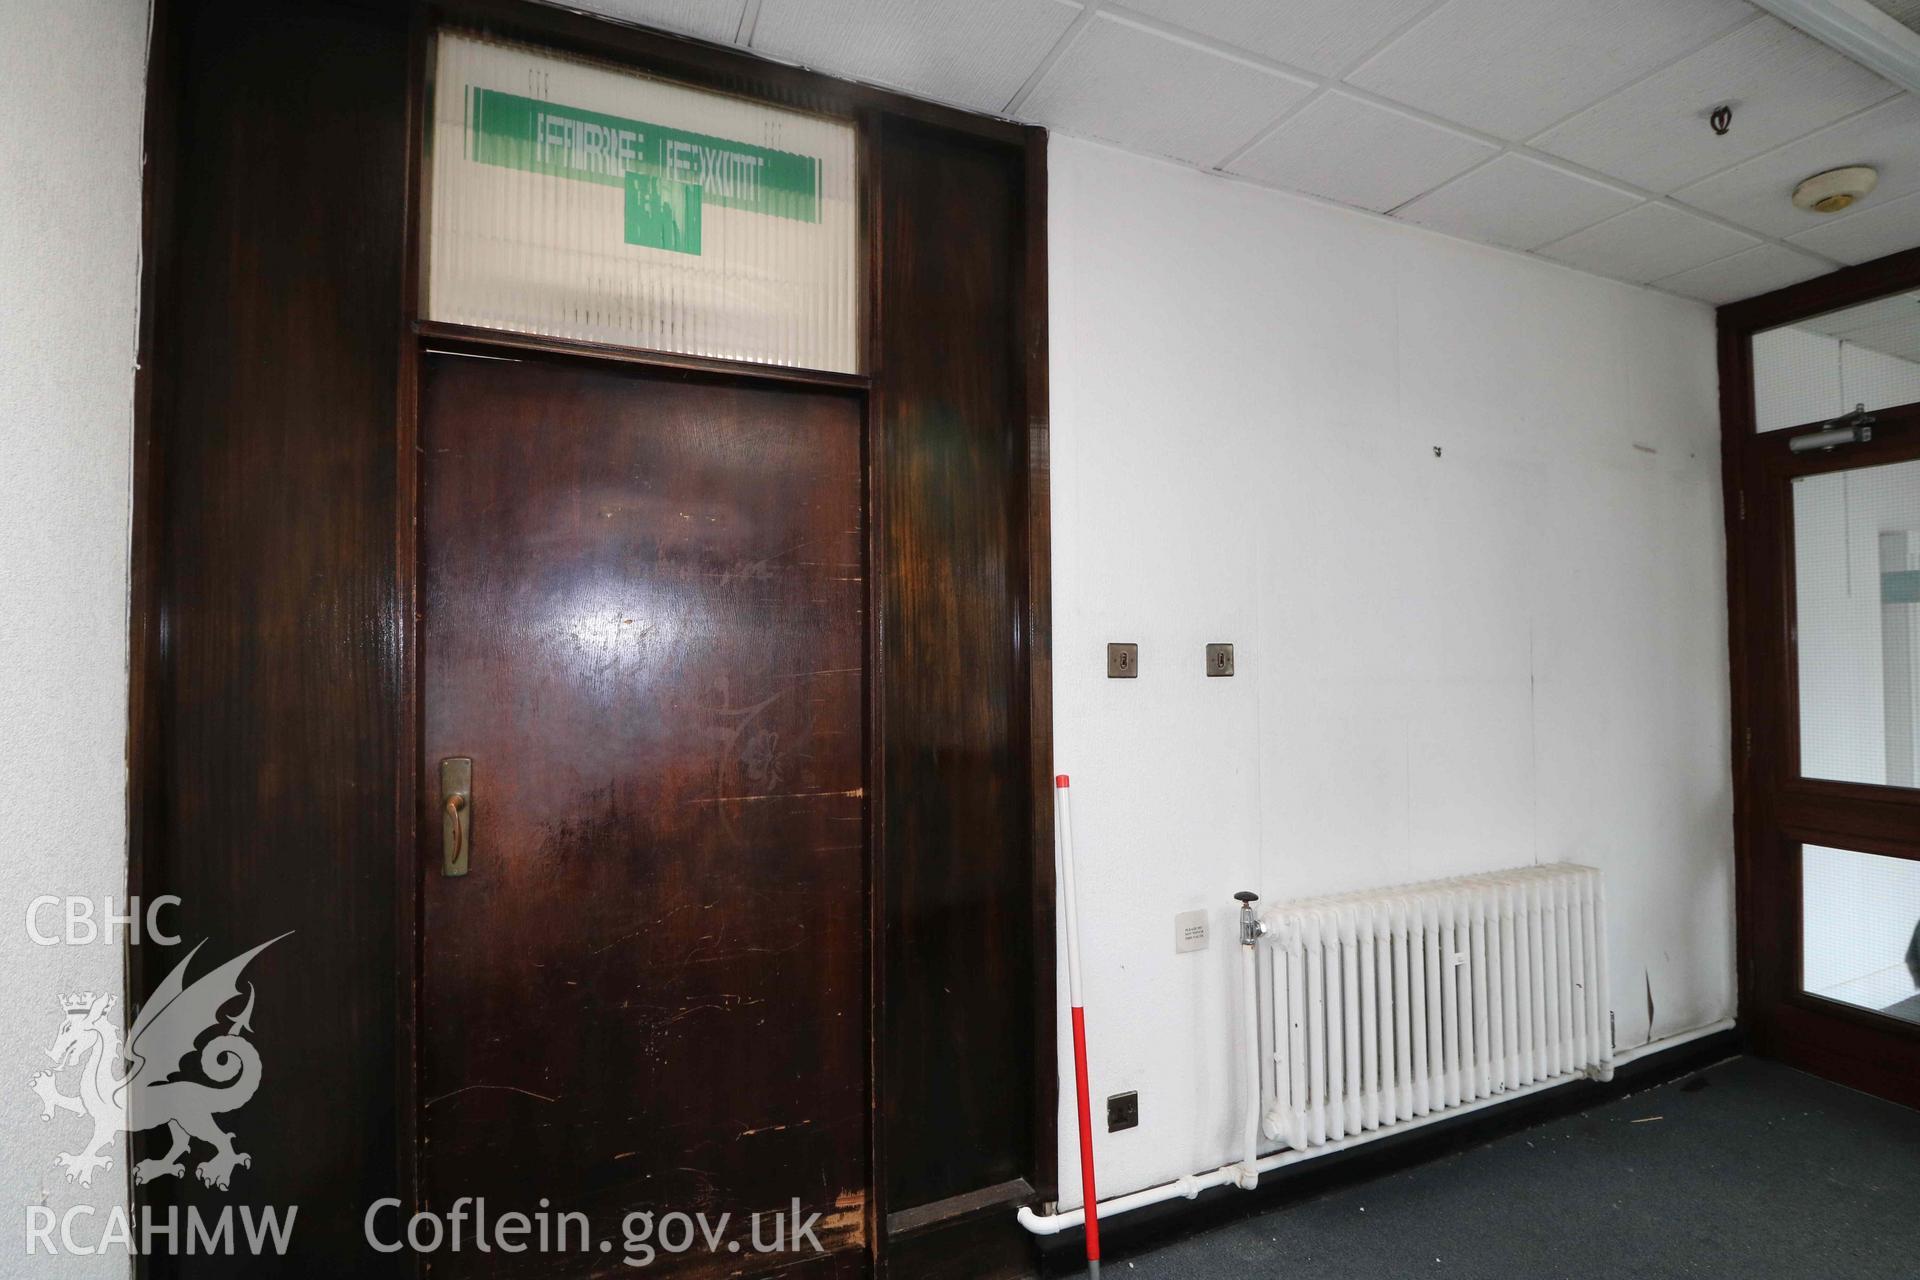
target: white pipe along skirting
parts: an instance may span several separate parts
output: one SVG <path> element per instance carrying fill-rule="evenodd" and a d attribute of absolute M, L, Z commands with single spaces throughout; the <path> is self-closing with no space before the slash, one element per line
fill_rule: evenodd
<path fill-rule="evenodd" d="M 1305 1150 L 1286 1149 L 1258 1159 L 1253 1154 L 1259 1122 L 1258 1047 L 1256 1038 L 1253 1061 L 1253 1087 L 1249 1091 L 1247 1157 L 1241 1162 L 1097 1202 L 1099 1217 L 1103 1218 L 1179 1198 L 1194 1199 L 1206 1190 L 1227 1185 L 1253 1190 L 1261 1174 L 1357 1146 L 1390 1134 L 1408 1131 L 1577 1081 L 1583 1076 L 1542 1080 L 1492 1097 L 1434 1112 L 1384 1129 L 1328 1142 Z M 1616 1053 L 1614 1061 L 1621 1064 L 1734 1028 L 1734 1019 L 1723 1020 Z M 1051 1235 L 1083 1225 L 1085 1212 L 1080 1207 L 1044 1216 L 1023 1205 L 1016 1214 L 1021 1225 L 1035 1235 Z M 1244 946 L 1243 972 L 1249 993 L 1253 991 L 1253 946 Z M 1250 1008 L 1258 996 L 1250 993 L 1247 1001 Z"/>

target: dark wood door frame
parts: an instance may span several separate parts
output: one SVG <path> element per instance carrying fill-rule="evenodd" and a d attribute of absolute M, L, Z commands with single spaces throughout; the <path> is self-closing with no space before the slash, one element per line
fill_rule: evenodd
<path fill-rule="evenodd" d="M 1792 627 L 1793 585 L 1790 484 L 1793 477 L 1920 458 L 1920 404 L 1877 410 L 1874 440 L 1826 453 L 1792 454 L 1788 442 L 1825 424 L 1818 422 L 1762 433 L 1756 429 L 1751 338 L 1755 333 L 1920 285 L 1920 248 L 1882 258 L 1718 309 L 1718 334 L 1730 656 L 1740 1019 L 1756 1049 L 1852 1086 L 1920 1107 L 1920 1028 L 1800 991 L 1800 845 L 1821 844 L 1920 859 L 1920 792 L 1885 786 L 1801 778 Z"/>
<path fill-rule="evenodd" d="M 961 884 L 951 865 L 930 876 L 903 854 L 886 801 L 924 792 L 934 758 L 886 721 L 906 673 L 888 668 L 887 643 L 911 622 L 897 596 L 869 589 L 869 872 L 871 893 L 872 1264 L 898 1274 L 983 1274 L 1023 1267 L 1013 1203 L 1054 1196 L 1056 1081 L 1052 819 L 1045 132 L 762 61 L 729 49 L 521 0 L 421 0 L 403 8 L 363 0 L 295 0 L 263 15 L 238 0 L 157 0 L 147 126 L 140 376 L 137 387 L 130 750 L 130 889 L 148 895 L 179 891 L 214 914 L 189 923 L 247 937 L 266 917 L 313 910 L 227 854 L 284 817 L 284 774 L 299 726 L 262 729 L 256 713 L 242 738 L 219 699 L 263 699 L 331 676 L 354 704 L 341 733 L 355 732 L 372 756 L 335 758 L 327 798 L 295 800 L 297 822 L 281 855 L 315 869 L 301 883 L 349 886 L 352 927 L 314 945 L 391 951 L 391 982 L 340 997 L 356 1016 L 389 1020 L 391 1034 L 353 1050 L 361 1080 L 388 1072 L 392 1112 L 366 1115 L 364 1153 L 339 1195 L 417 1197 L 419 371 L 428 348 L 600 364 L 642 363 L 663 377 L 812 384 L 862 396 L 868 444 L 869 578 L 917 572 L 901 545 L 932 489 L 901 487 L 923 422 L 947 408 L 1004 433 L 986 452 L 1002 467 L 1008 592 L 999 643 L 1015 678 L 991 710 L 1005 726 L 1005 784 L 988 799 L 1019 844 L 1002 859 L 1030 946 L 1017 961 L 1016 1003 L 1031 1014 L 1014 1071 L 993 1088 L 1018 1088 L 1019 1131 L 984 1169 L 922 1167 L 890 1198 L 888 1173 L 909 1146 L 944 1132 L 922 1100 L 882 1097 L 890 1067 L 905 1050 L 887 1042 L 878 1013 L 905 1006 L 956 961 L 912 896 Z M 432 324 L 420 315 L 422 157 L 430 34 L 457 24 L 796 109 L 851 119 L 859 129 L 867 372 L 817 373 Z M 270 666 L 204 647 L 207 622 L 181 629 L 175 616 L 211 576 L 284 572 L 248 549 L 250 538 L 288 550 L 284 574 L 312 588 L 344 579 L 365 590 L 317 626 L 298 631 Z M 220 516 L 223 488 L 265 461 L 321 441 L 355 523 L 331 526 L 310 503 L 285 517 L 309 522 L 284 528 L 276 496 L 292 478 L 269 474 L 259 496 Z M 970 347 L 1004 366 L 1002 401 L 973 404 L 891 341 L 918 326 L 952 325 Z M 1006 285 L 1000 294 L 941 273 L 941 239 L 1002 222 Z M 944 150 L 993 188 L 945 220 L 926 167 L 889 165 L 916 147 Z M 315 141 L 272 170 L 275 189 L 238 197 L 249 128 L 268 127 Z M 257 763 L 214 813 L 178 791 L 205 771 L 182 760 L 211 745 L 220 764 Z M 881 885 L 909 895 L 913 947 L 932 952 L 924 970 L 883 963 L 880 940 L 904 921 L 890 917 Z M 354 274 L 354 312 L 343 325 L 336 295 L 310 304 L 288 285 L 316 269 Z M 246 65 L 255 119 L 244 127 L 210 70 Z M 343 805 L 377 805 L 392 843 L 368 850 Z M 136 1002 L 161 974 L 129 955 L 129 996 Z M 326 407 L 301 413 L 283 445 L 280 406 L 301 397 Z M 279 213 L 333 205 L 295 224 L 304 241 L 283 243 Z M 275 343 L 296 332 L 313 358 L 285 368 Z M 313 42 L 337 41 L 345 60 L 302 60 Z M 349 1155 L 337 1141 L 310 1156 L 315 1171 Z M 245 617 L 233 625 L 251 653 L 266 639 Z M 288 1107 L 314 1106 L 312 1119 L 289 1115 L 283 1125 L 319 1124 L 322 1108 L 297 1094 Z M 328 94 L 351 90 L 357 134 Z M 247 332 L 241 316 L 289 317 L 265 332 Z M 153 1275 L 178 1269 L 162 1258 L 142 1262 Z M 385 286 L 392 310 L 365 305 Z"/>

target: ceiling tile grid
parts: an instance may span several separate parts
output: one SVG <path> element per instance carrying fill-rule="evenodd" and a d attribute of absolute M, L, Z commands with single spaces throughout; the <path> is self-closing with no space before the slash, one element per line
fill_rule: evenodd
<path fill-rule="evenodd" d="M 1635 195 L 1526 156 L 1507 153 L 1401 207 L 1395 215 L 1415 224 L 1514 249 L 1533 250 L 1640 203 Z"/>
<path fill-rule="evenodd" d="M 1820 275 L 1831 269 L 1828 261 L 1780 245 L 1763 244 L 1711 263 L 1653 281 L 1656 287 L 1718 305 L 1762 293 Z"/>
<path fill-rule="evenodd" d="M 750 39 L 754 51 L 841 77 L 858 79 L 979 111 L 999 114 L 1077 17 L 1081 6 L 1062 0 L 967 0 L 963 3 L 929 3 L 924 0 L 763 0 Z"/>
<path fill-rule="evenodd" d="M 1286 189 L 1708 302 L 1732 300 L 1920 243 L 1920 99 L 1743 0 L 586 0 L 606 14 L 753 50 L 814 69 L 1103 141 L 1270 187 Z M 1794 209 L 1790 195 L 1801 180 L 1827 168 L 1871 164 L 1881 173 L 1877 189 L 1844 213 L 1823 216 Z M 1730 130 L 1716 135 L 1707 117 L 1722 104 L 1733 112 Z M 1878 0 L 1892 12 L 1920 0 Z"/>
<path fill-rule="evenodd" d="M 1920 0 L 1870 0 L 1877 8 L 1904 25 L 1920 32 Z"/>
<path fill-rule="evenodd" d="M 1776 19 L 1765 16 L 1601 102 L 1534 139 L 1534 147 L 1663 194 L 1803 136 L 1898 93 L 1897 87 Z M 1726 136 L 1716 135 L 1708 120 L 1715 107 L 1730 104 L 1732 119 Z"/>
<path fill-rule="evenodd" d="M 720 43 L 736 40 L 748 0 L 593 0 L 590 6 L 594 11 L 608 17 Z"/>
<path fill-rule="evenodd" d="M 1788 241 L 1794 245 L 1851 264 L 1863 262 L 1913 246 L 1920 237 L 1920 194 L 1913 194 L 1871 207 L 1851 216 L 1793 235 Z"/>
<path fill-rule="evenodd" d="M 1080 30 L 1022 106 L 1021 115 L 1038 124 L 1205 166 L 1221 158 L 1314 91 L 1313 83 L 1167 36 L 1109 13 L 1098 13 Z"/>
<path fill-rule="evenodd" d="M 1681 201 L 1766 235 L 1786 237 L 1818 227 L 1837 226 L 1865 211 L 1920 190 L 1920 97 L 1903 94 L 1833 125 L 1678 190 L 1674 195 Z M 1848 211 L 1827 215 L 1799 209 L 1783 196 L 1807 177 L 1824 169 L 1867 164 L 1879 171 L 1875 191 Z"/>
<path fill-rule="evenodd" d="M 1662 203 L 1648 202 L 1540 248 L 1541 255 L 1590 271 L 1642 284 L 1722 259 L 1762 243 L 1756 237 Z"/>
<path fill-rule="evenodd" d="M 1621 88 L 1676 54 L 1708 41 L 1751 18 L 1754 12 L 1743 0 L 1452 0 L 1396 39 L 1347 77 L 1352 83 L 1445 118 L 1512 140 L 1521 140 Z"/>
<path fill-rule="evenodd" d="M 1225 167 L 1228 172 L 1377 212 L 1387 212 L 1497 155 L 1497 146 L 1331 89 L 1285 119 L 1278 128 Z M 1369 157 L 1366 165 L 1351 163 L 1356 154 Z"/>
<path fill-rule="evenodd" d="M 1434 0 L 1129 0 L 1132 10 L 1299 68 L 1329 76 L 1339 75 L 1407 24 L 1434 8 Z"/>

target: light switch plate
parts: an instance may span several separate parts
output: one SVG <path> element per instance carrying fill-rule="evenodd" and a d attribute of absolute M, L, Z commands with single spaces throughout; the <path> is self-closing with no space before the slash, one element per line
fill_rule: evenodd
<path fill-rule="evenodd" d="M 1230 643 L 1211 643 L 1206 646 L 1206 674 L 1210 677 L 1229 677 L 1234 675 L 1234 646 Z"/>
<path fill-rule="evenodd" d="M 1108 643 L 1107 648 L 1107 674 L 1109 678 L 1137 678 L 1138 668 L 1138 643 L 1127 642 L 1125 643 Z"/>
<path fill-rule="evenodd" d="M 1175 952 L 1180 953 L 1204 950 L 1209 943 L 1209 928 L 1208 915 L 1206 909 L 1197 909 L 1176 914 L 1175 918 L 1176 936 Z"/>

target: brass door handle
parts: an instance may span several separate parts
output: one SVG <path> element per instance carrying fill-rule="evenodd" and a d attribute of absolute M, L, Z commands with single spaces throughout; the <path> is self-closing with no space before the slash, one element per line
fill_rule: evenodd
<path fill-rule="evenodd" d="M 472 840 L 472 823 L 473 809 L 471 797 L 472 761 L 470 757 L 450 757 L 442 760 L 440 767 L 440 784 L 442 797 L 443 875 L 448 877 L 465 876 L 469 870 Z"/>

